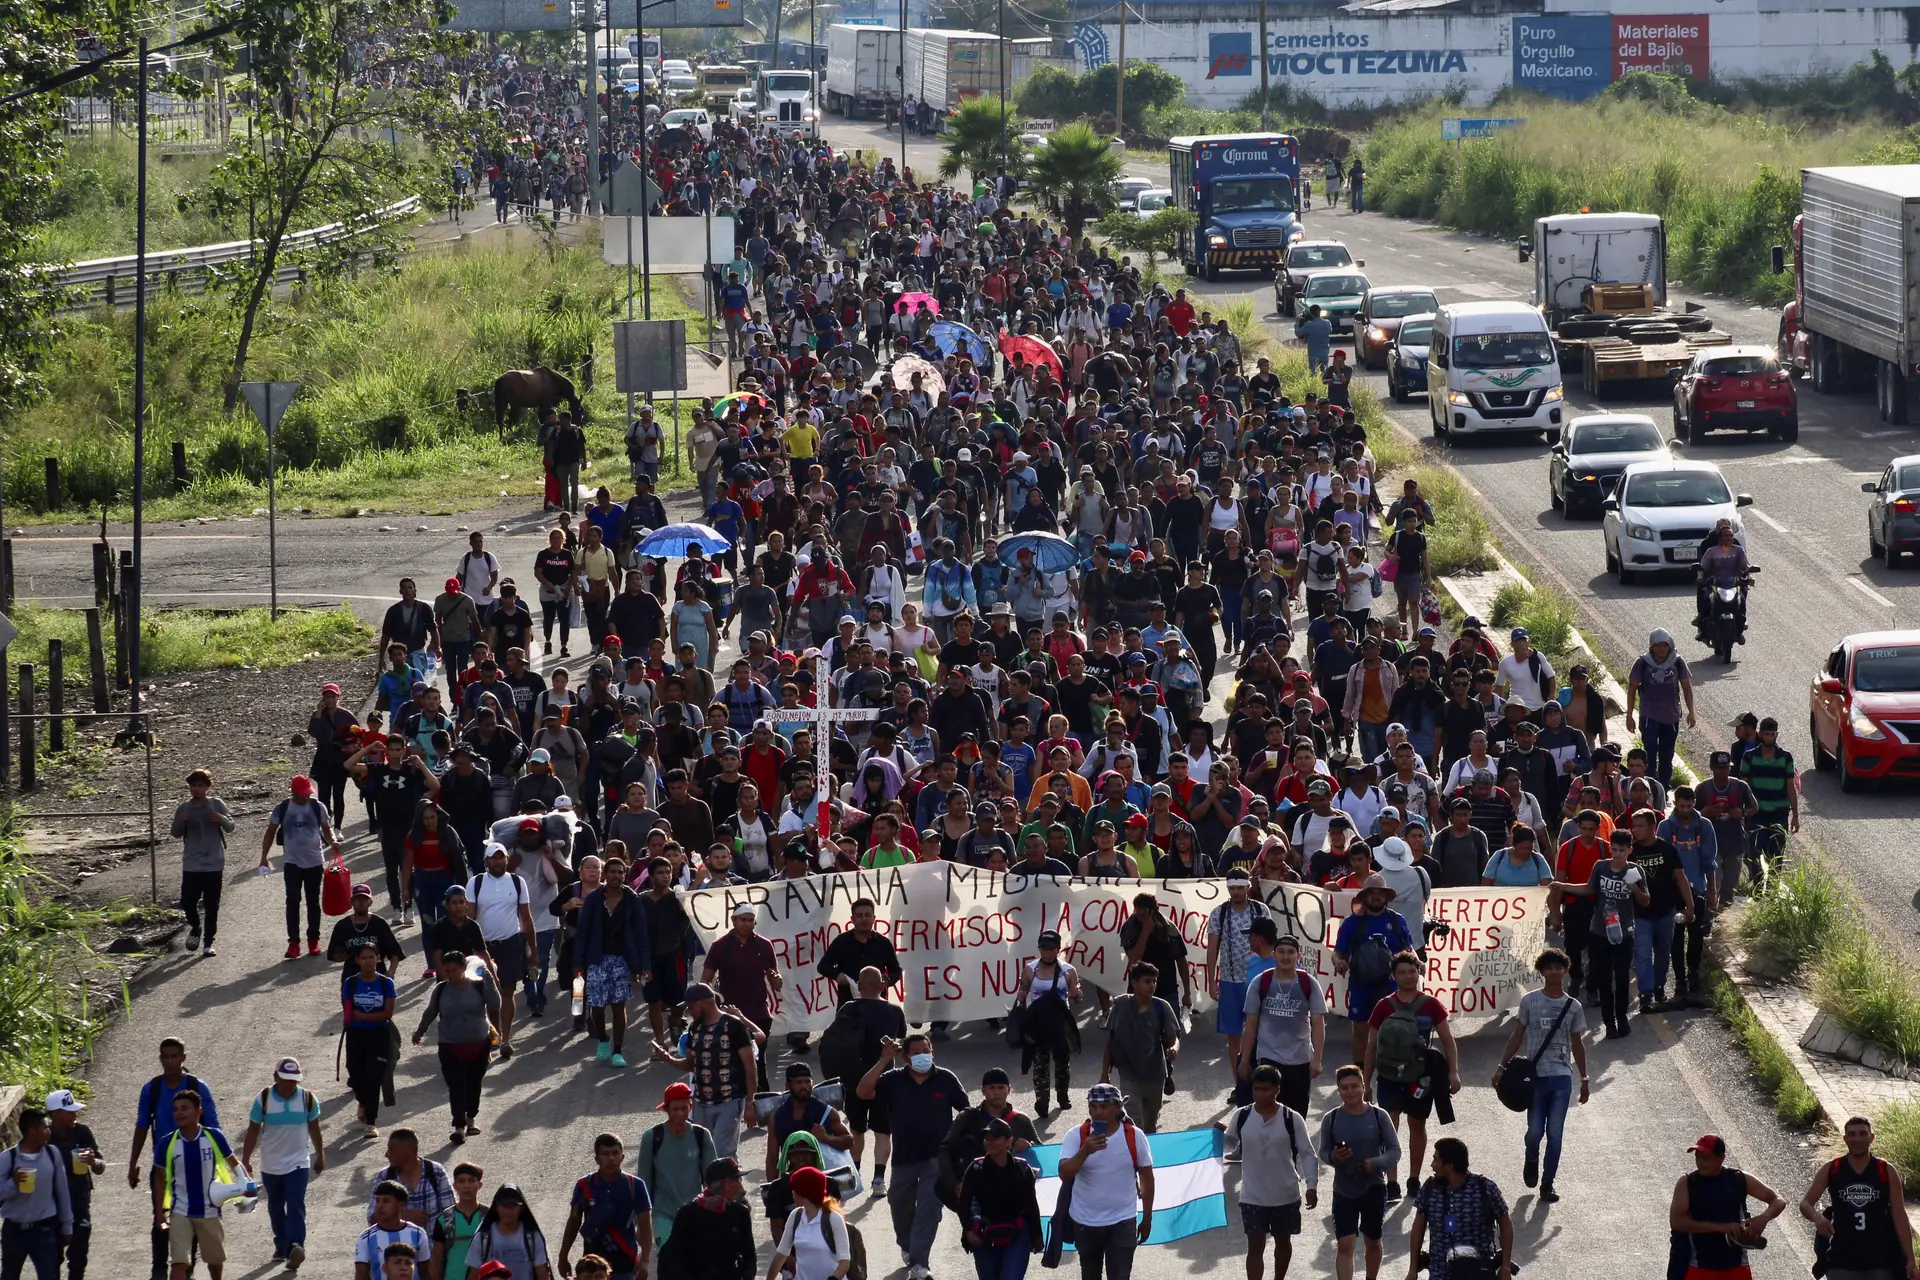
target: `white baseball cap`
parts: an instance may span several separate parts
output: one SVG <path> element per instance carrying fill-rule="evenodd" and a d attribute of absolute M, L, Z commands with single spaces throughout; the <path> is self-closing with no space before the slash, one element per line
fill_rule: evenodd
<path fill-rule="evenodd" d="M 279 1080 L 292 1081 L 300 1081 L 303 1077 L 303 1070 L 298 1060 L 291 1057 L 287 1057 L 278 1061 L 275 1068 L 275 1078 Z"/>
<path fill-rule="evenodd" d="M 51 1092 L 46 1096 L 44 1110 L 51 1112 L 70 1112 L 75 1113 L 85 1110 L 87 1106 L 79 1100 L 71 1089 L 59 1089 Z"/>

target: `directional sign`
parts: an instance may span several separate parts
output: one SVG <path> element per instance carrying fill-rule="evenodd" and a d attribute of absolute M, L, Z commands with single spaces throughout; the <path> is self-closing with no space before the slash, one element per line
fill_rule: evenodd
<path fill-rule="evenodd" d="M 276 436 L 278 426 L 292 399 L 302 386 L 300 382 L 246 382 L 239 385 L 239 390 L 265 428 L 270 440 Z"/>
<path fill-rule="evenodd" d="M 278 619 L 277 583 L 277 429 L 283 416 L 302 384 L 294 381 L 277 382 L 245 382 L 239 385 L 239 390 L 265 427 L 268 444 L 270 618 Z"/>
<path fill-rule="evenodd" d="M 1500 133 L 1520 128 L 1526 124 L 1526 118 L 1442 118 L 1442 140 L 1455 141 L 1490 138 Z"/>
<path fill-rule="evenodd" d="M 5 613 L 0 613 L 0 651 L 7 649 L 18 635 L 18 628 Z"/>
<path fill-rule="evenodd" d="M 656 206 L 663 196 L 659 186 L 630 156 L 615 172 L 608 183 L 598 185 L 608 214 L 616 216 L 643 216 L 647 208 Z"/>

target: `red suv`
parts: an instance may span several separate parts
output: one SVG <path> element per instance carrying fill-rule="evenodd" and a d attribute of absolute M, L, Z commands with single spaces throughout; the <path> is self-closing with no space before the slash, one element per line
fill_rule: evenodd
<path fill-rule="evenodd" d="M 1737 429 L 1766 431 L 1785 443 L 1798 439 L 1797 391 L 1773 349 L 1758 345 L 1713 347 L 1698 351 L 1674 386 L 1674 437 L 1683 443 L 1702 439 L 1712 430 Z"/>

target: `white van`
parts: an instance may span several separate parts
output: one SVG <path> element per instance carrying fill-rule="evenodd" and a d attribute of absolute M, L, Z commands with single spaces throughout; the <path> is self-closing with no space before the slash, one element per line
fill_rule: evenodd
<path fill-rule="evenodd" d="M 1565 392 L 1551 335 L 1539 309 L 1519 302 L 1484 301 L 1441 306 L 1434 321 L 1428 368 L 1429 401 L 1434 438 L 1447 441 L 1455 434 L 1544 433 L 1557 430 L 1563 421 Z"/>

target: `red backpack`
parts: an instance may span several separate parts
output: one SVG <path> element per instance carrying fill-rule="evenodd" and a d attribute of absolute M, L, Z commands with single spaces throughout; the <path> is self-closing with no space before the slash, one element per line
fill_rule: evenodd
<path fill-rule="evenodd" d="M 1122 1120 L 1122 1128 L 1133 1165 L 1137 1170 L 1140 1166 L 1139 1162 L 1135 1127 L 1130 1121 Z M 1085 1121 L 1078 1128 L 1083 1146 L 1091 1134 L 1092 1121 Z"/>

